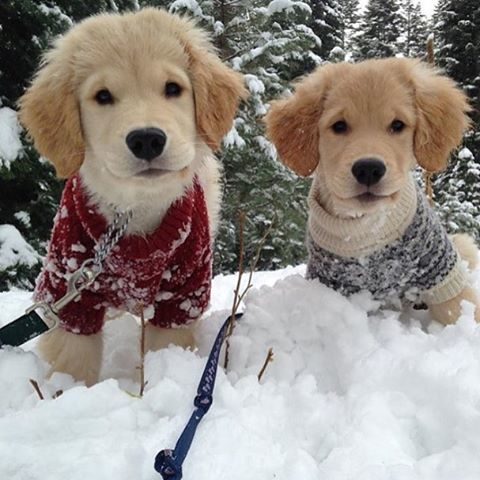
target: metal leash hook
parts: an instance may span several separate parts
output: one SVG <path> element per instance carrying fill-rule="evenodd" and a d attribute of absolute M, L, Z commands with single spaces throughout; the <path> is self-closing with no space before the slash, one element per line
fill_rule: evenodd
<path fill-rule="evenodd" d="M 93 259 L 87 259 L 78 270 L 73 273 L 68 281 L 66 293 L 59 299 L 51 305 L 44 302 L 38 302 L 34 304 L 26 310 L 27 316 L 39 308 L 43 313 L 43 320 L 47 325 L 49 330 L 56 328 L 60 322 L 58 314 L 66 305 L 78 298 L 82 291 L 93 283 L 102 270 L 99 266 L 95 265 Z M 93 267 L 97 267 L 94 271 Z"/>

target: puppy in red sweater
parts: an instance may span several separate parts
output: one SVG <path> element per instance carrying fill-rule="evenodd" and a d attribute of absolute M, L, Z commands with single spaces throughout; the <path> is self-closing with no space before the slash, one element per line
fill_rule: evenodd
<path fill-rule="evenodd" d="M 54 164 L 59 177 L 67 179 L 44 266 L 34 294 L 37 301 L 54 302 L 65 293 L 69 277 L 88 259 L 93 258 L 96 245 L 113 220 L 115 211 L 131 211 L 132 217 L 125 234 L 104 260 L 101 273 L 93 284 L 81 293 L 81 297 L 60 310 L 60 327 L 41 337 L 39 350 L 55 371 L 66 372 L 90 385 L 97 382 L 102 358 L 102 327 L 107 309 L 112 307 L 137 314 L 143 309 L 149 320 L 146 335 L 147 349 L 158 349 L 173 343 L 183 346 L 193 345 L 192 326 L 208 306 L 211 282 L 212 244 L 220 205 L 219 168 L 213 152 L 219 149 L 222 138 L 230 130 L 239 101 L 245 94 L 242 77 L 220 62 L 206 35 L 189 20 L 155 9 L 146 9 L 136 13 L 92 17 L 73 27 L 47 54 L 31 85 L 20 101 L 20 115 L 39 152 Z"/>

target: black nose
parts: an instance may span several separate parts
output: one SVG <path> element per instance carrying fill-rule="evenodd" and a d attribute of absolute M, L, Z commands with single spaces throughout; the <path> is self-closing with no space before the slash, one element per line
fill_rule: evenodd
<path fill-rule="evenodd" d="M 126 142 L 129 149 L 137 158 L 149 161 L 160 155 L 162 153 L 166 143 L 167 137 L 164 131 L 156 128 L 146 128 L 142 129 L 137 129 L 129 132 L 126 138 Z"/>
<path fill-rule="evenodd" d="M 365 158 L 367 159 L 362 159 L 355 162 L 352 167 L 352 173 L 359 183 L 363 185 L 370 186 L 375 184 L 379 182 L 386 172 L 386 168 L 383 162 L 379 160 L 371 158 Z"/>

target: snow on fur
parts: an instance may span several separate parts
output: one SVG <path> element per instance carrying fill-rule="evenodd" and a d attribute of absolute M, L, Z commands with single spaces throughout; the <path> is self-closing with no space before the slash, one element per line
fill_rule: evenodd
<path fill-rule="evenodd" d="M 478 480 L 480 476 L 480 327 L 474 323 L 470 305 L 465 304 L 463 316 L 456 325 L 445 327 L 430 322 L 427 312 L 401 312 L 384 310 L 364 292 L 347 299 L 317 282 L 303 279 L 303 267 L 274 272 L 260 272 L 254 277 L 255 287 L 245 300 L 245 315 L 236 328 L 232 339 L 230 368 L 226 374 L 220 369 L 213 407 L 202 422 L 183 470 L 185 480 L 241 479 L 318 480 Z M 0 350 L 0 478 L 25 479 L 153 480 L 160 477 L 153 470 L 153 459 L 159 449 L 173 446 L 191 412 L 195 389 L 215 334 L 229 311 L 236 276 L 221 276 L 214 280 L 211 310 L 198 327 L 198 352 L 191 352 L 174 347 L 146 356 L 147 390 L 142 400 L 126 392 L 138 392 L 138 386 L 130 380 L 139 357 L 136 351 L 137 322 L 127 314 L 106 324 L 107 341 L 103 377 L 110 378 L 89 389 L 60 373 L 45 381 L 46 365 L 28 348 Z M 0 293 L 0 324 L 5 324 L 27 306 L 30 294 L 23 292 Z M 27 379 L 35 378 L 48 398 L 59 388 L 65 391 L 58 399 L 39 401 Z M 259 385 L 256 376 L 271 346 L 275 356 Z M 474 279 L 480 288 L 480 272 Z"/>

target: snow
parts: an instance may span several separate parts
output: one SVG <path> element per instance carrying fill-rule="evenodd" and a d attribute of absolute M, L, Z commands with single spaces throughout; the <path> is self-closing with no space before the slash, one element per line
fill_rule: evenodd
<path fill-rule="evenodd" d="M 0 271 L 4 270 L 17 264 L 25 264 L 29 266 L 35 265 L 41 258 L 38 254 L 25 240 L 19 231 L 13 226 L 13 225 L 5 224 L 0 226 Z"/>
<path fill-rule="evenodd" d="M 10 164 L 16 159 L 22 148 L 22 145 L 20 139 L 21 128 L 15 111 L 8 107 L 0 108 L 0 167 L 4 167 L 9 168 Z"/>
<path fill-rule="evenodd" d="M 303 10 L 310 14 L 311 14 L 311 7 L 307 3 L 299 1 L 285 0 L 274 0 L 269 3 L 267 10 L 267 15 L 271 16 L 271 15 L 285 11 L 288 13 L 294 12 L 295 7 Z"/>
<path fill-rule="evenodd" d="M 254 274 L 254 287 L 245 299 L 245 315 L 237 325 L 231 340 L 230 363 L 227 373 L 220 369 L 212 408 L 202 422 L 184 466 L 184 480 L 242 479 L 315 480 L 478 480 L 480 476 L 480 382 L 480 328 L 473 320 L 472 305 L 464 304 L 464 313 L 455 326 L 443 327 L 431 321 L 425 311 L 386 311 L 365 292 L 348 299 L 316 282 L 303 279 L 304 266 Z M 191 413 L 194 394 L 211 344 L 231 305 L 236 275 L 215 277 L 211 308 L 196 330 L 198 350 L 193 352 L 174 347 L 146 355 L 146 392 L 142 399 L 135 396 L 139 386 L 132 380 L 138 360 L 137 345 L 138 323 L 127 314 L 105 324 L 106 340 L 102 382 L 89 389 L 59 373 L 46 381 L 46 365 L 35 355 L 32 341 L 24 349 L 0 349 L 0 477 L 11 480 L 126 479 L 153 480 L 161 477 L 153 471 L 153 460 L 158 450 L 173 446 Z M 0 326 L 20 314 L 29 302 L 29 292 L 0 292 Z M 256 377 L 271 346 L 275 355 L 260 384 Z M 38 382 L 47 400 L 39 400 L 29 382 L 30 377 Z M 479 289 L 480 271 L 472 278 Z M 59 389 L 64 392 L 56 400 L 50 399 Z"/>
<path fill-rule="evenodd" d="M 250 74 L 245 74 L 244 77 L 245 77 L 245 81 L 251 93 L 258 94 L 263 94 L 265 91 L 265 86 L 263 82 L 258 78 L 258 76 Z"/>
<path fill-rule="evenodd" d="M 469 160 L 474 159 L 474 156 L 472 152 L 467 147 L 463 147 L 458 153 L 458 157 L 462 160 Z"/>

